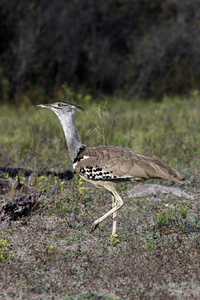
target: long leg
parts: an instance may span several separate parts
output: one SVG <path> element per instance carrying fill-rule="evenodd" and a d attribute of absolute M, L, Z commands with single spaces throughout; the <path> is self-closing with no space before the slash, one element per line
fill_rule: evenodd
<path fill-rule="evenodd" d="M 113 224 L 112 235 L 116 234 L 116 224 L 117 212 L 116 210 L 113 214 Z M 116 205 L 115 197 L 112 195 L 112 207 L 113 209 Z"/>
<path fill-rule="evenodd" d="M 116 219 L 116 215 L 114 213 L 123 206 L 123 201 L 119 194 L 117 192 L 113 184 L 109 183 L 110 184 L 104 184 L 104 187 L 112 193 L 115 199 L 115 203 L 116 205 L 109 211 L 104 215 L 98 219 L 93 222 L 90 232 L 94 231 L 100 222 L 101 222 L 105 219 L 110 215 L 113 214 L 113 218 L 114 216 Z M 116 231 L 116 228 L 113 228 L 113 233 L 115 229 Z"/>

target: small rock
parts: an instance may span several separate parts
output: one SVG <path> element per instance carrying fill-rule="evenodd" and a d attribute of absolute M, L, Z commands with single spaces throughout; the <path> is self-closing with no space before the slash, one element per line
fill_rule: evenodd
<path fill-rule="evenodd" d="M 184 191 L 179 188 L 175 187 L 171 187 L 165 186 L 159 184 L 143 183 L 139 183 L 131 189 L 131 190 L 127 192 L 129 198 L 134 197 L 138 197 L 138 198 L 150 196 L 158 197 L 165 196 L 168 194 L 171 194 L 177 197 L 183 197 L 187 199 L 195 199 L 197 196 L 195 194 Z"/>

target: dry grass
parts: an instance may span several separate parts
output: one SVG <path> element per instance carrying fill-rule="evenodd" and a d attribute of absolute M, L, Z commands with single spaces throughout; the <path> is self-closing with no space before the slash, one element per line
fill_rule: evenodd
<path fill-rule="evenodd" d="M 30 215 L 16 221 L 6 220 L 0 223 L 0 250 L 4 249 L 3 255 L 5 259 L 0 262 L 0 299 L 64 299 L 68 300 L 85 299 L 200 299 L 200 205 L 198 199 L 191 201 L 169 197 L 159 199 L 155 198 L 128 199 L 125 192 L 133 186 L 120 184 L 118 188 L 126 203 L 118 215 L 118 236 L 110 240 L 112 218 L 107 218 L 93 234 L 89 233 L 91 222 L 112 207 L 110 194 L 83 183 L 77 178 L 67 182 L 60 181 L 56 193 L 52 196 L 49 191 L 57 179 L 43 177 L 38 180 L 34 189 L 43 191 L 39 205 Z M 91 114 L 95 107 L 77 118 L 78 125 L 83 124 L 80 133 L 86 143 L 91 145 L 102 144 L 103 137 L 96 131 L 105 126 L 105 142 L 131 147 L 139 152 L 160 158 L 185 172 L 192 185 L 185 188 L 197 194 L 200 189 L 199 180 L 198 145 L 199 141 L 198 124 L 199 101 L 193 99 L 193 104 L 190 111 L 188 102 L 175 101 L 167 106 L 167 102 L 153 105 L 149 104 L 145 106 L 120 102 L 114 114 L 108 111 L 103 112 L 104 121 Z M 6 165 L 30 168 L 37 170 L 46 169 L 61 170 L 71 165 L 67 158 L 64 138 L 56 117 L 45 114 L 40 127 L 41 114 L 33 110 L 25 113 L 26 123 L 24 130 L 25 137 L 20 136 L 22 129 L 19 120 L 12 115 L 15 129 L 11 124 L 3 129 L 0 152 L 1 165 Z M 0 205 L 16 198 L 15 191 L 7 195 L 1 195 Z M 5 251 L 2 240 L 10 245 Z M 161 116 L 168 107 L 165 117 Z M 86 119 L 87 125 L 82 121 Z"/>
<path fill-rule="evenodd" d="M 0 281 L 2 282 L 0 293 L 2 299 L 56 299 L 173 299 L 198 299 L 200 295 L 199 283 L 200 279 L 200 208 L 198 200 L 191 201 L 185 214 L 180 214 L 179 207 L 187 207 L 188 200 L 171 198 L 159 199 L 128 199 L 122 190 L 126 204 L 119 213 L 118 230 L 119 236 L 111 241 L 110 236 L 112 224 L 112 218 L 107 219 L 92 235 L 89 231 L 92 220 L 110 208 L 111 202 L 109 194 L 80 182 L 77 178 L 64 184 L 60 184 L 55 196 L 50 196 L 48 191 L 44 191 L 40 201 L 40 207 L 29 216 L 14 222 L 8 221 L 2 222 L 1 233 L 3 238 L 10 243 L 10 250 L 14 253 L 12 259 L 1 263 Z M 162 221 L 163 213 L 167 217 Z"/>

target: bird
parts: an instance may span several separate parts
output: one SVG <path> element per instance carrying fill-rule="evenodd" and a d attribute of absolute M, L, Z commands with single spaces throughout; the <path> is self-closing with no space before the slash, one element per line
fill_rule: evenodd
<path fill-rule="evenodd" d="M 125 181 L 132 181 L 154 179 L 163 179 L 168 180 L 182 184 L 189 184 L 190 182 L 180 173 L 176 170 L 155 159 L 142 155 L 130 149 L 119 146 L 110 146 L 112 145 L 93 147 L 88 147 L 82 142 L 75 123 L 75 114 L 77 111 L 82 112 L 83 108 L 65 101 L 62 101 L 51 104 L 40 104 L 38 107 L 49 109 L 54 112 L 57 116 L 63 129 L 66 140 L 69 156 L 73 164 L 74 169 L 84 181 L 91 183 L 98 188 L 104 188 L 112 193 L 112 208 L 102 216 L 94 221 L 89 232 L 93 232 L 104 219 L 113 214 L 112 236 L 116 235 L 116 224 L 117 213 L 124 203 L 121 197 L 115 187 L 117 183 Z"/>

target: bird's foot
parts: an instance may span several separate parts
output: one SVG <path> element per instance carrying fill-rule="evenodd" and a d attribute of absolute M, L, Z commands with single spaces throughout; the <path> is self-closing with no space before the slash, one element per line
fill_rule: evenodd
<path fill-rule="evenodd" d="M 98 227 L 99 223 L 95 224 L 97 223 L 93 223 L 90 229 L 90 233 L 91 233 Z"/>

